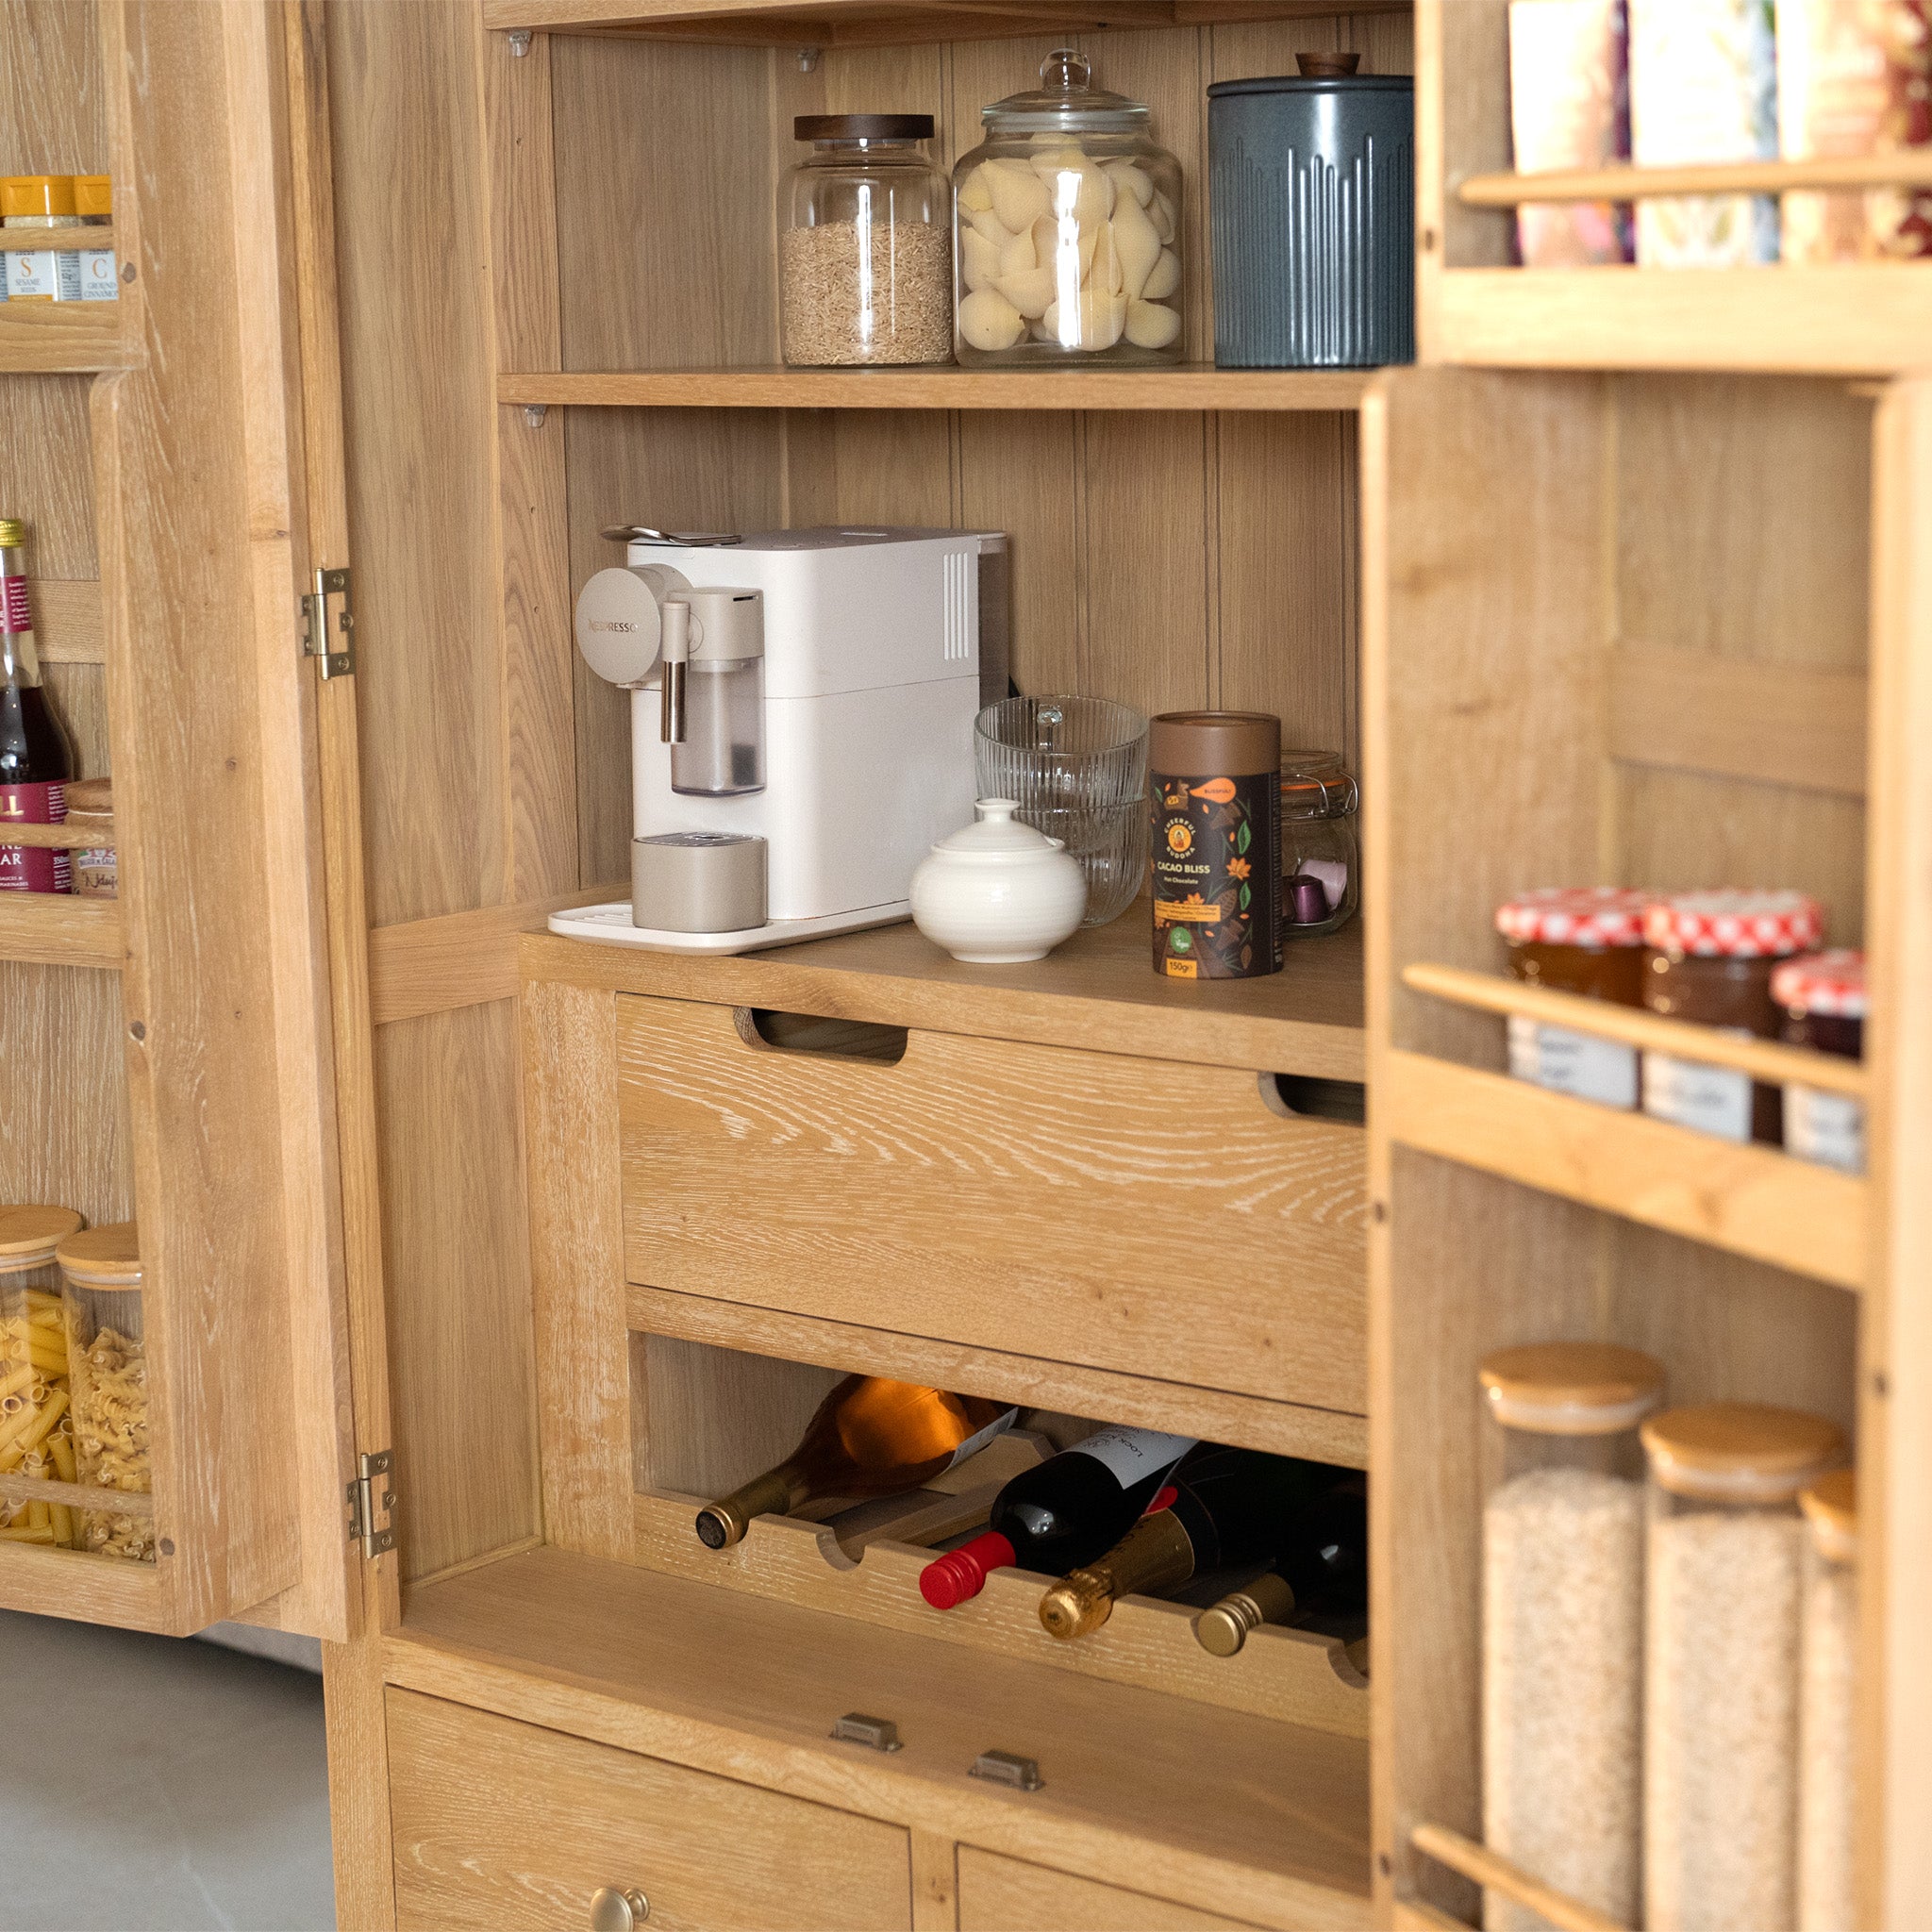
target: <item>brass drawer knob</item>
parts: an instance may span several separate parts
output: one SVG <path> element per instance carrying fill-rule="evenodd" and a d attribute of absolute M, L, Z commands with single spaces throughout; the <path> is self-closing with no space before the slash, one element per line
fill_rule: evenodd
<path fill-rule="evenodd" d="M 596 1891 L 591 1903 L 590 1924 L 591 1932 L 632 1932 L 648 1920 L 650 1911 L 649 1900 L 640 1890 L 603 1887 Z"/>

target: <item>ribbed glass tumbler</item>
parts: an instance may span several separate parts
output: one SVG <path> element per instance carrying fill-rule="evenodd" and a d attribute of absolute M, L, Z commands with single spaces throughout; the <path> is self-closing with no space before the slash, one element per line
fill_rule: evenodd
<path fill-rule="evenodd" d="M 1020 696 L 982 709 L 975 723 L 975 764 L 979 795 L 1015 799 L 1020 820 L 1063 843 L 1081 864 L 1090 885 L 1085 925 L 1103 925 L 1120 915 L 1134 900 L 1145 880 L 1148 831 L 1146 794 L 1148 720 L 1132 708 L 1104 699 L 1081 696 Z"/>

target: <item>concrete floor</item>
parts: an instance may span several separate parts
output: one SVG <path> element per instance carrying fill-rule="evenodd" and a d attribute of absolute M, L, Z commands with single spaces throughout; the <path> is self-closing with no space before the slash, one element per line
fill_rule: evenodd
<path fill-rule="evenodd" d="M 0 1611 L 0 1932 L 330 1932 L 335 1927 L 321 1679 L 300 1670 L 202 1644 Z"/>

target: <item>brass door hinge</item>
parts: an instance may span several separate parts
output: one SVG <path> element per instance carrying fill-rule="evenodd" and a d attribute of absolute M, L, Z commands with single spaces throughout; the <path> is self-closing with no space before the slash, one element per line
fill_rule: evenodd
<path fill-rule="evenodd" d="M 395 1548 L 392 1514 L 397 1500 L 391 1482 L 393 1459 L 391 1451 L 361 1454 L 358 1460 L 359 1474 L 346 1485 L 347 1517 L 349 1541 L 360 1542 L 365 1558 L 373 1559 Z"/>
<path fill-rule="evenodd" d="M 355 674 L 353 641 L 354 618 L 350 601 L 351 573 L 347 567 L 316 569 L 313 591 L 299 599 L 304 656 L 317 659 L 323 680 Z M 333 595 L 341 599 L 337 617 L 337 636 L 332 636 L 328 625 L 327 601 Z"/>

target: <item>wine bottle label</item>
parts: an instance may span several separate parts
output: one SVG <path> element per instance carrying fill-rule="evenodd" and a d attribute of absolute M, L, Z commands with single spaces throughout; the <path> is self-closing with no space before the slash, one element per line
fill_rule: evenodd
<path fill-rule="evenodd" d="M 960 1444 L 946 1466 L 947 1470 L 957 1467 L 977 1453 L 1016 1423 L 1019 1413 L 1018 1407 L 1013 1407 L 1005 1412 Z"/>
<path fill-rule="evenodd" d="M 0 844 L 0 891 L 67 892 L 71 888 L 71 861 L 69 852 Z M 7 824 L 50 824 L 63 823 L 67 815 L 64 786 L 57 782 L 0 786 L 0 841 L 4 841 Z"/>
<path fill-rule="evenodd" d="M 1158 1470 L 1172 1467 L 1193 1444 L 1194 1439 L 1126 1427 L 1109 1426 L 1072 1446 L 1071 1453 L 1091 1457 L 1103 1464 L 1124 1491 Z"/>

